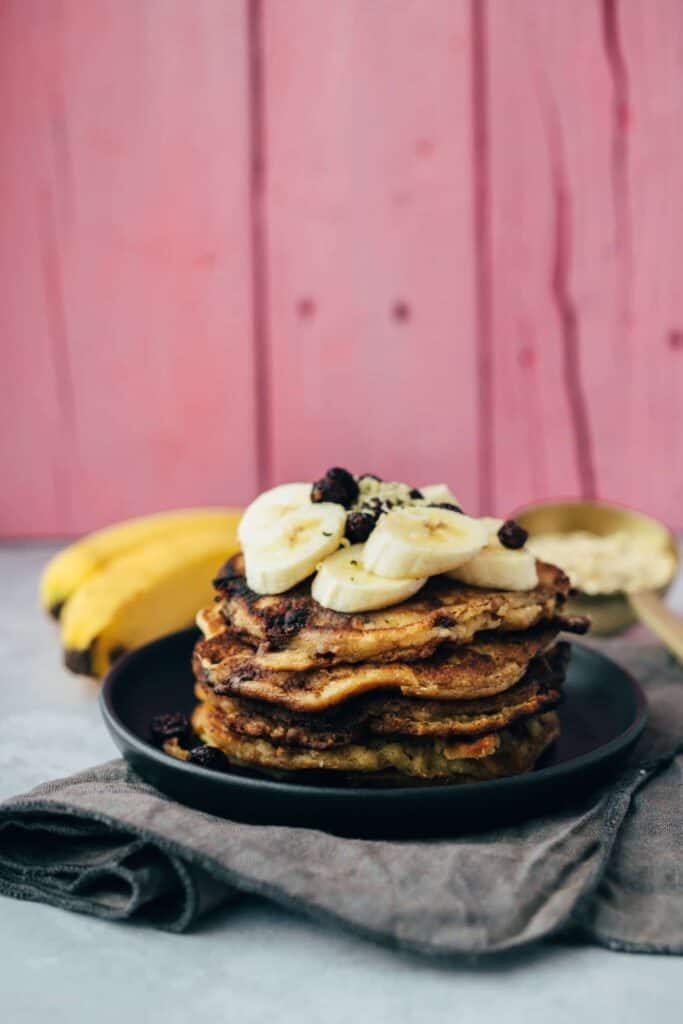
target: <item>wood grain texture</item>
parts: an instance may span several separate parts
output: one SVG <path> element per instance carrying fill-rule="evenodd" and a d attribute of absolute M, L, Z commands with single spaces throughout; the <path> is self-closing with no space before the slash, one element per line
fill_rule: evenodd
<path fill-rule="evenodd" d="M 683 246 L 683 4 L 675 0 L 169 0 L 6 0 L 0 7 L 0 295 L 2 314 L 0 394 L 0 535 L 74 533 L 135 513 L 196 503 L 245 501 L 271 482 L 316 476 L 333 463 L 420 483 L 447 479 L 468 509 L 505 513 L 533 499 L 588 494 L 632 504 L 683 528 L 683 282 L 679 252 Z"/>
<path fill-rule="evenodd" d="M 620 174 L 623 212 L 620 244 L 626 249 L 621 291 L 630 374 L 628 421 L 630 425 L 629 450 L 620 453 L 619 470 L 604 468 L 600 487 L 630 503 L 641 506 L 675 526 L 683 528 L 683 280 L 683 205 L 680 198 L 683 174 L 683 6 L 675 0 L 629 0 L 618 5 L 618 44 L 621 57 L 615 66 L 614 143 L 615 175 Z"/>
<path fill-rule="evenodd" d="M 7 355 L 3 377 L 2 531 L 77 532 L 106 521 L 167 506 L 245 500 L 257 487 L 250 262 L 247 26 L 244 5 L 213 0 L 99 0 L 92 4 L 63 0 L 59 3 L 3 3 L 2 64 L 8 87 L 0 99 L 9 145 L 1 173 L 1 209 L 13 218 L 10 232 L 3 231 L 2 270 L 10 298 L 4 332 Z"/>
<path fill-rule="evenodd" d="M 38 72 L 31 60 L 33 36 L 20 3 L 0 6 L 0 108 L 2 112 L 2 137 L 0 167 L 0 278 L 2 285 L 0 401 L 0 531 L 50 533 L 57 523 L 66 527 L 64 516 L 70 500 L 69 439 L 72 443 L 75 435 L 73 410 L 74 400 L 66 342 L 60 262 L 45 260 L 45 253 L 54 247 L 57 227 L 55 207 L 45 169 L 50 146 L 48 108 L 37 99 Z"/>
<path fill-rule="evenodd" d="M 450 478 L 468 507 L 477 501 L 478 466 L 476 355 L 472 211 L 469 3 L 446 0 L 382 0 L 321 4 L 313 0 L 273 0 L 264 7 L 268 175 L 267 191 L 273 403 L 272 442 L 274 479 L 311 478 L 335 463 L 417 483 Z"/>
<path fill-rule="evenodd" d="M 597 496 L 637 506 L 681 527 L 681 475 L 673 469 L 681 458 L 681 347 L 677 344 L 682 282 L 677 251 L 683 240 L 681 214 L 674 196 L 682 168 L 675 138 L 680 137 L 683 102 L 683 9 L 679 4 L 628 0 L 582 0 L 570 5 L 518 0 L 513 4 L 487 4 L 487 69 L 490 90 L 492 279 L 492 331 L 495 341 L 493 402 L 496 505 L 500 512 L 530 500 L 558 496 Z"/>
<path fill-rule="evenodd" d="M 609 78 L 604 60 L 598 7 L 595 3 L 545 4 L 519 0 L 514 4 L 487 4 L 487 70 L 490 91 L 492 280 L 492 330 L 495 341 L 493 394 L 495 507 L 504 512 L 533 498 L 596 494 L 593 425 L 589 405 L 590 372 L 586 360 L 588 346 L 585 307 L 610 309 L 612 268 L 606 235 L 611 223 L 608 168 Z M 596 259 L 602 261 L 602 273 L 589 284 Z M 586 270 L 584 293 L 576 276 Z"/>

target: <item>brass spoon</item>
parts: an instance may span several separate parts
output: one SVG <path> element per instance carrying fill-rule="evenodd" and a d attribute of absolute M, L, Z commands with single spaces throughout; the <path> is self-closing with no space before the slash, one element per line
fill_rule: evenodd
<path fill-rule="evenodd" d="M 620 632 L 638 620 L 652 631 L 679 660 L 683 661 L 683 619 L 668 609 L 661 598 L 667 592 L 679 566 L 679 555 L 675 537 L 662 523 L 636 511 L 603 502 L 578 500 L 571 501 L 533 504 L 520 510 L 513 517 L 532 535 L 546 533 L 565 533 L 580 530 L 604 536 L 617 531 L 628 532 L 633 538 L 633 543 L 667 547 L 673 557 L 673 567 L 670 580 L 661 589 L 627 593 L 588 595 L 579 592 L 570 602 L 572 612 L 589 615 L 593 622 L 592 632 L 596 635 L 610 635 Z"/>

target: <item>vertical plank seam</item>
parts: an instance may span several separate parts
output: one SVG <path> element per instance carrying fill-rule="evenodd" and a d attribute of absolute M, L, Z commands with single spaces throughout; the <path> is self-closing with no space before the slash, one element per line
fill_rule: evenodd
<path fill-rule="evenodd" d="M 68 29 L 66 12 L 62 0 L 55 7 L 58 30 L 53 37 L 56 65 L 59 72 L 52 84 L 52 89 L 45 92 L 48 106 L 51 150 L 54 172 L 55 188 L 59 198 L 61 213 L 62 229 L 65 235 L 72 223 L 75 208 L 76 190 L 69 132 L 68 107 L 66 96 L 66 74 L 65 41 Z"/>
<path fill-rule="evenodd" d="M 570 288 L 571 246 L 571 203 L 565 165 L 564 151 L 557 112 L 552 105 L 551 93 L 546 106 L 554 214 L 554 230 L 551 275 L 551 291 L 559 318 L 564 386 L 572 424 L 577 472 L 582 497 L 594 497 L 596 493 L 596 479 L 594 466 L 593 447 L 586 399 L 583 388 L 580 361 L 580 329 L 577 308 Z"/>
<path fill-rule="evenodd" d="M 60 254 L 58 248 L 55 211 L 53 198 L 47 188 L 40 188 L 38 194 L 38 208 L 40 212 L 41 242 L 41 263 L 47 324 L 47 335 L 62 426 L 65 434 L 59 449 L 64 453 L 59 464 L 53 466 L 53 482 L 57 500 L 60 529 L 69 532 L 72 528 L 72 507 L 69 483 L 69 460 L 77 460 L 77 430 L 75 389 L 68 340 L 68 334 Z"/>
<path fill-rule="evenodd" d="M 475 298 L 477 370 L 478 490 L 479 513 L 494 511 L 495 493 L 494 467 L 493 376 L 492 296 L 492 262 L 490 192 L 488 60 L 486 0 L 471 0 L 470 12 L 472 47 L 471 66 L 472 163 L 474 180 L 473 227 L 474 234 Z"/>
<path fill-rule="evenodd" d="M 620 36 L 618 0 L 601 0 L 603 41 L 607 65 L 611 77 L 613 93 L 612 112 L 611 169 L 615 225 L 615 245 L 619 262 L 618 290 L 621 322 L 621 327 L 627 327 L 630 319 L 630 301 L 632 270 L 628 126 L 630 89 L 628 73 Z"/>
<path fill-rule="evenodd" d="M 266 178 L 266 143 L 263 26 L 263 0 L 247 0 L 248 67 L 249 181 L 252 300 L 252 332 L 253 346 L 255 431 L 258 489 L 262 490 L 271 484 L 271 403 L 270 352 L 268 322 L 268 296 L 267 229 L 265 196 Z"/>

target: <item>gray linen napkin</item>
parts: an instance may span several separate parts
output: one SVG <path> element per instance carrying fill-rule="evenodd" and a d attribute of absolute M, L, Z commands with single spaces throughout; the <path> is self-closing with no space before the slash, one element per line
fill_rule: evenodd
<path fill-rule="evenodd" d="M 575 807 L 512 827 L 453 839 L 397 841 L 347 839 L 312 830 L 233 823 L 177 804 L 142 781 L 120 760 L 44 785 L 0 805 L 0 893 L 112 919 L 135 919 L 176 931 L 186 930 L 209 910 L 244 893 L 256 894 L 390 945 L 430 954 L 481 954 L 517 947 L 567 930 L 618 950 L 683 953 L 683 806 L 683 673 L 661 648 L 621 645 L 610 650 L 645 686 L 651 705 L 650 724 L 622 776 Z"/>

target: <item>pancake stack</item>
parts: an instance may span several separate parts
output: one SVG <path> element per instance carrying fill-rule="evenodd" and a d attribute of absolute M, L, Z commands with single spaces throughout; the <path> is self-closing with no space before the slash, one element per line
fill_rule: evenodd
<path fill-rule="evenodd" d="M 561 616 L 570 584 L 560 569 L 538 562 L 538 585 L 531 590 L 513 591 L 475 587 L 442 575 L 432 576 L 416 595 L 392 607 L 352 615 L 322 607 L 312 596 L 310 578 L 281 594 L 259 595 L 247 586 L 243 555 L 237 554 L 223 568 L 215 581 L 216 601 L 197 615 L 203 636 L 196 644 L 193 660 L 197 705 L 190 724 L 201 742 L 232 765 L 280 777 L 338 782 L 395 785 L 481 781 L 528 771 L 559 734 L 558 715 L 569 645 L 556 639 L 561 629 L 583 631 L 586 623 Z M 165 741 L 167 753 L 193 758 L 176 737 Z"/>

